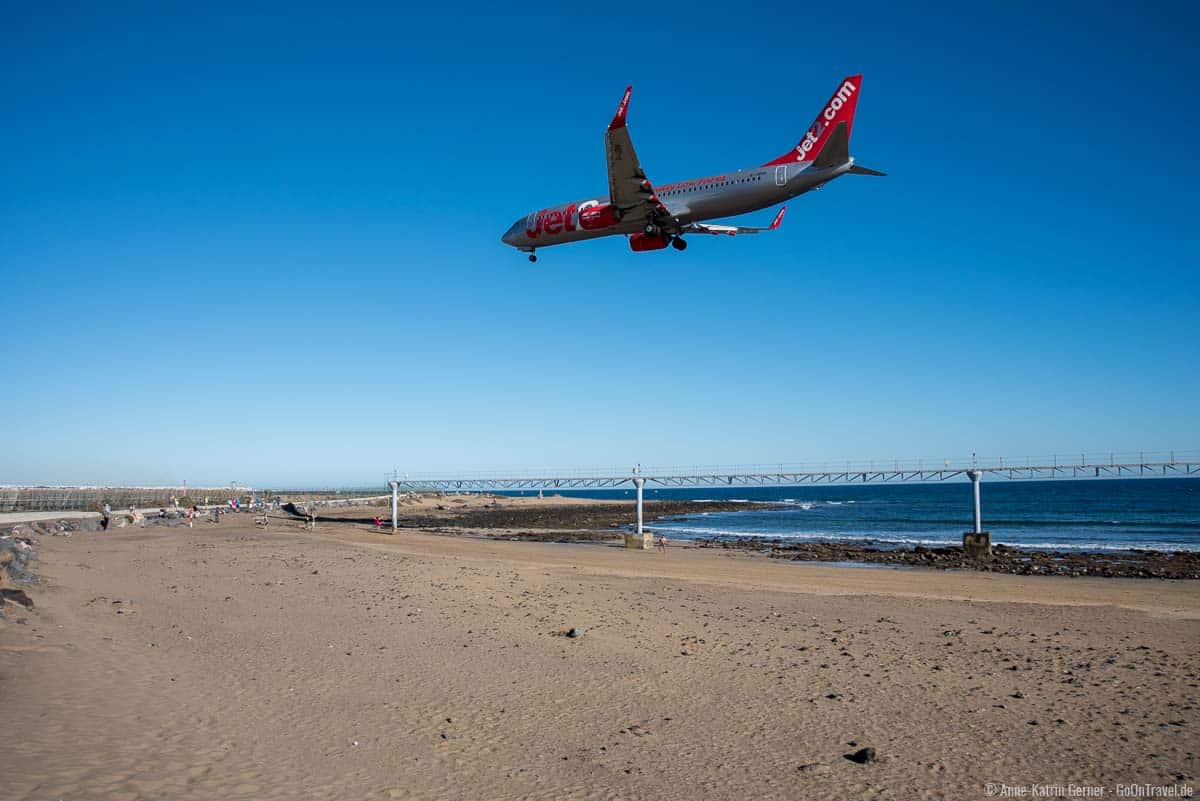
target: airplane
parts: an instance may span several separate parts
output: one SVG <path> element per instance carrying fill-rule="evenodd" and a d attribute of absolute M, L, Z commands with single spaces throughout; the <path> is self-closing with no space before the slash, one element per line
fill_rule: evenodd
<path fill-rule="evenodd" d="M 845 77 L 795 148 L 761 166 L 655 187 L 648 179 L 639 162 L 625 122 L 633 86 L 628 86 L 605 135 L 609 188 L 608 197 L 576 201 L 539 210 L 515 221 L 500 241 L 528 254 L 529 262 L 537 262 L 536 249 L 612 235 L 626 235 L 634 252 L 660 250 L 670 245 L 681 252 L 687 248 L 686 234 L 730 235 L 752 234 L 779 229 L 787 206 L 781 207 L 770 226 L 754 227 L 707 223 L 703 221 L 734 216 L 766 208 L 817 188 L 845 174 L 884 176 L 883 172 L 859 166 L 849 154 L 849 143 L 862 75 Z"/>

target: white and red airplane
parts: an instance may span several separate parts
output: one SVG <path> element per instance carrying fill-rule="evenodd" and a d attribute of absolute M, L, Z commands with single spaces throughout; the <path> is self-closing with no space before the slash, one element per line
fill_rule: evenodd
<path fill-rule="evenodd" d="M 516 221 L 502 237 L 502 242 L 529 254 L 529 261 L 537 261 L 536 249 L 610 235 L 628 235 L 631 249 L 639 252 L 666 248 L 668 244 L 681 251 L 687 247 L 683 234 L 738 235 L 778 229 L 787 206 L 781 207 L 770 226 L 764 228 L 706 223 L 702 221 L 738 215 L 759 210 L 817 188 L 846 173 L 881 176 L 885 173 L 856 165 L 849 153 L 849 143 L 862 75 L 845 78 L 795 148 L 760 167 L 654 187 L 641 168 L 625 123 L 632 87 L 628 87 L 605 134 L 609 185 L 609 195 L 541 209 Z"/>

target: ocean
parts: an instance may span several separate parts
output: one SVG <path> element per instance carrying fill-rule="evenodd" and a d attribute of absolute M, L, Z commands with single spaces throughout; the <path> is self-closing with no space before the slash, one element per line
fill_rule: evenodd
<path fill-rule="evenodd" d="M 781 508 L 685 515 L 656 521 L 649 527 L 672 538 L 778 539 L 786 541 L 838 541 L 871 542 L 877 547 L 941 546 L 962 543 L 962 533 L 972 528 L 972 493 L 969 481 L 941 483 L 881 484 L 681 489 L 646 488 L 645 499 L 769 501 Z M 991 532 L 993 543 L 1033 549 L 1095 551 L 1139 549 L 1200 551 L 1200 478 L 1177 478 L 1028 481 L 985 478 L 981 485 L 983 528 Z M 621 490 L 564 492 L 560 494 L 588 497 L 631 499 L 635 491 Z"/>

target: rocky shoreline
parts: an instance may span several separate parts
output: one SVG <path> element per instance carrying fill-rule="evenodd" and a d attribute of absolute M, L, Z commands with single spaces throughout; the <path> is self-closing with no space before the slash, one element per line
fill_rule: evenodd
<path fill-rule="evenodd" d="M 555 538 L 565 532 L 576 532 L 574 539 L 603 539 L 614 535 L 614 530 L 629 526 L 634 517 L 634 504 L 628 501 L 572 503 L 567 501 L 533 506 L 506 505 L 502 497 L 493 501 L 460 506 L 450 499 L 432 509 L 414 510 L 401 505 L 398 517 L 399 528 L 434 529 L 501 529 L 518 531 L 520 537 L 527 539 L 543 538 L 535 530 L 552 531 Z M 775 508 L 778 504 L 717 501 L 692 501 L 658 500 L 644 503 L 644 520 L 649 522 L 666 517 L 705 513 L 739 511 L 756 508 Z M 327 515 L 322 511 L 320 519 L 337 520 L 354 518 L 331 513 Z"/>
<path fill-rule="evenodd" d="M 878 547 L 870 542 L 788 542 L 781 540 L 702 539 L 694 541 L 697 547 L 734 549 L 765 553 L 769 558 L 814 562 L 851 562 L 886 566 L 973 570 L 1021 575 L 1047 575 L 1125 578 L 1200 579 L 1200 553 L 1187 551 L 1165 552 L 1142 550 L 1102 552 L 1055 551 L 1015 548 L 1003 545 L 994 545 L 991 559 L 975 560 L 967 558 L 960 546 L 893 549 Z M 400 527 L 435 529 L 438 533 L 453 534 L 471 528 L 497 538 L 531 541 L 588 542 L 607 540 L 630 523 L 632 504 L 628 502 L 576 504 L 564 503 L 544 507 L 522 508 L 479 506 L 461 509 L 446 507 L 435 514 L 401 514 Z M 776 504 L 684 501 L 648 501 L 645 505 L 645 520 L 650 523 L 663 518 L 709 512 L 743 511 L 752 508 L 773 508 Z"/>
<path fill-rule="evenodd" d="M 852 542 L 789 542 L 782 540 L 743 540 L 714 538 L 693 540 L 695 547 L 729 549 L 761 553 L 771 558 L 805 562 L 858 563 L 891 567 L 921 567 L 945 570 L 956 569 L 1024 575 L 1053 575 L 1073 577 L 1200 579 L 1200 553 L 1187 551 L 1166 552 L 1143 550 L 1092 552 L 1034 550 L 995 545 L 991 559 L 972 560 L 958 546 L 898 549 L 878 547 L 870 541 Z M 634 504 L 628 501 L 572 503 L 568 500 L 537 506 L 511 506 L 499 499 L 462 506 L 450 499 L 431 509 L 400 509 L 399 527 L 452 536 L 473 535 L 506 540 L 572 543 L 603 542 L 630 528 Z M 756 508 L 776 508 L 779 504 L 718 501 L 655 500 L 645 502 L 644 515 L 647 525 L 664 518 L 715 512 L 743 511 Z M 331 514 L 329 519 L 353 520 Z"/>
<path fill-rule="evenodd" d="M 697 547 L 745 550 L 766 553 L 770 558 L 814 562 L 856 562 L 898 567 L 922 567 L 938 569 L 961 569 L 1027 575 L 1084 576 L 1114 578 L 1200 579 L 1200 553 L 1187 551 L 1166 552 L 1143 550 L 1100 552 L 1052 551 L 1015 548 L 1003 545 L 994 545 L 991 558 L 969 559 L 960 547 L 917 547 L 910 549 L 882 549 L 867 543 L 825 543 L 819 542 L 789 543 L 781 540 L 741 541 L 718 539 L 696 540 Z"/>

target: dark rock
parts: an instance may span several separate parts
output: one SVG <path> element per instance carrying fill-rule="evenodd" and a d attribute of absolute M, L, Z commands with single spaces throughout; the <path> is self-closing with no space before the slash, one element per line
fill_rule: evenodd
<path fill-rule="evenodd" d="M 966 559 L 962 549 L 956 546 L 882 550 L 865 542 L 823 542 L 779 543 L 771 551 L 769 557 L 799 561 L 860 562 L 894 565 L 920 566 L 937 569 L 967 569 L 1023 575 L 1048 574 L 1066 577 L 1090 576 L 1194 580 L 1200 578 L 1200 552 L 1136 550 L 1105 552 L 1079 552 L 1024 550 L 1001 545 L 994 546 L 992 560 L 985 562 Z M 726 539 L 697 540 L 699 546 L 758 550 L 761 543 Z"/>
<path fill-rule="evenodd" d="M 22 605 L 27 609 L 31 609 L 35 606 L 32 600 L 24 591 L 17 589 L 0 589 L 0 599 Z"/>
<path fill-rule="evenodd" d="M 567 503 L 529 507 L 456 507 L 443 504 L 437 509 L 444 514 L 415 513 L 401 514 L 401 527 L 432 528 L 446 527 L 451 534 L 458 529 L 534 529 L 516 534 L 516 539 L 543 541 L 605 540 L 613 537 L 612 528 L 628 527 L 633 511 L 633 501 L 574 505 Z M 776 508 L 779 504 L 763 503 L 740 504 L 726 501 L 661 500 L 645 502 L 645 514 L 647 522 L 664 517 L 720 511 L 743 511 L 749 508 Z"/>
<path fill-rule="evenodd" d="M 572 627 L 566 633 L 567 638 L 578 638 L 583 636 L 583 630 L 578 628 Z"/>
<path fill-rule="evenodd" d="M 868 746 L 849 754 L 844 755 L 844 759 L 860 764 L 874 763 L 876 760 L 876 752 L 874 748 Z"/>

